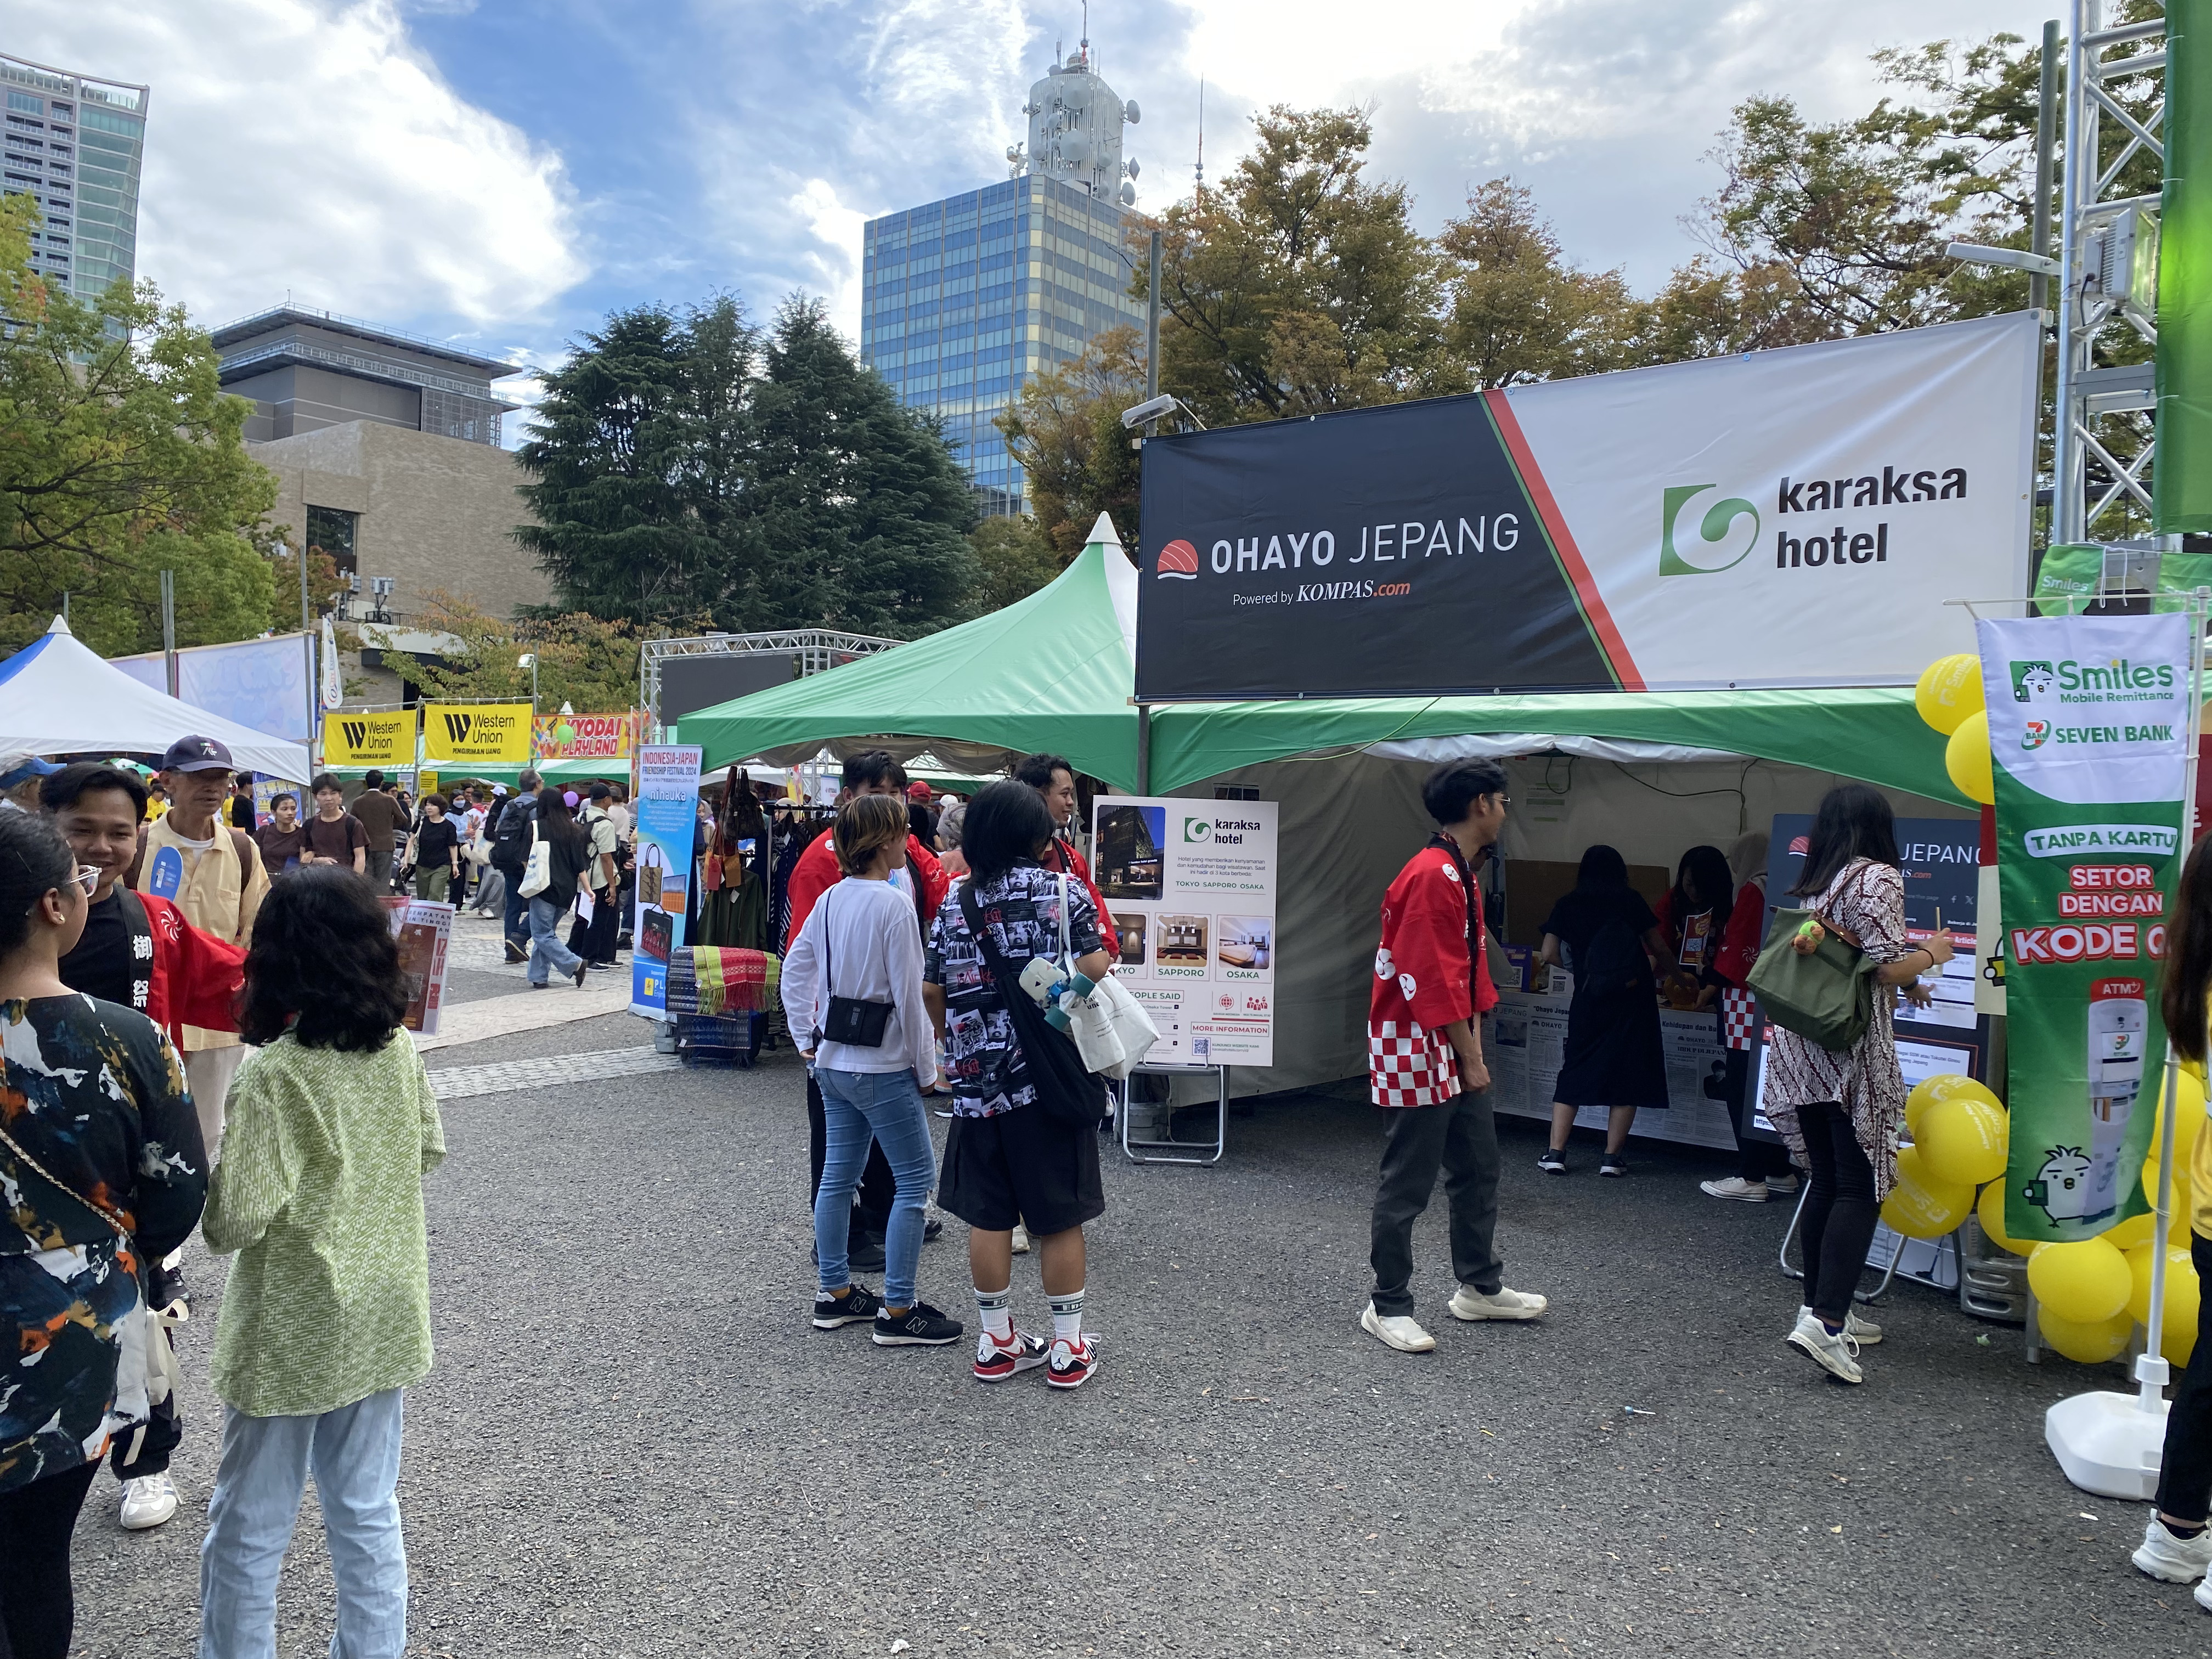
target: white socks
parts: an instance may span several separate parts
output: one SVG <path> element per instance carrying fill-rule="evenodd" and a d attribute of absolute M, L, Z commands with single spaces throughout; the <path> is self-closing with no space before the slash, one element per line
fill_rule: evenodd
<path fill-rule="evenodd" d="M 1012 1336 L 1011 1287 L 1011 1284 L 994 1293 L 977 1289 L 975 1293 L 981 1322 L 986 1333 L 1003 1346 Z"/>
<path fill-rule="evenodd" d="M 1054 1340 L 1079 1341 L 1080 1338 L 1085 1292 L 1079 1291 L 1063 1296 L 1053 1296 L 1048 1298 L 1053 1322 Z"/>

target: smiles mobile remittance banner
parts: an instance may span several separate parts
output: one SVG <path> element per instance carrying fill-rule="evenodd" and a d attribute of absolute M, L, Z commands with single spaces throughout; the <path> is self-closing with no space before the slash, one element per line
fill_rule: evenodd
<path fill-rule="evenodd" d="M 2157 999 L 2168 916 L 2185 844 L 2185 787 L 2191 729 L 2190 617 L 2177 616 L 1980 621 L 1978 629 L 1993 758 L 2008 1023 L 2008 1103 L 2011 1121 L 2004 1225 L 2015 1238 L 2063 1241 L 2091 1237 L 2148 1207 L 2139 1181 L 2154 1123 L 2165 1036 Z"/>

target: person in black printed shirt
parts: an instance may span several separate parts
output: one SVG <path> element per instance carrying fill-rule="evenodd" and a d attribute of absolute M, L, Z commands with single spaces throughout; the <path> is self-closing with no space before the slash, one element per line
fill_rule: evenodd
<path fill-rule="evenodd" d="M 979 1379 L 994 1382 L 1043 1364 L 1050 1386 L 1071 1389 L 1087 1381 L 1097 1364 L 1097 1338 L 1082 1332 L 1085 1262 L 1083 1224 L 1104 1212 L 1095 1127 L 1063 1119 L 1040 1105 L 1012 1021 L 960 902 L 951 899 L 939 908 L 930 934 L 923 973 L 925 998 L 945 1039 L 954 1112 L 943 1164 L 939 1203 L 970 1224 L 970 1266 L 982 1325 L 975 1370 Z M 1061 878 L 1036 862 L 1053 837 L 1053 821 L 1036 790 L 1008 780 L 981 790 L 966 814 L 962 838 L 979 915 L 1014 972 L 1031 959 L 1060 953 Z M 1010 1308 L 1012 1230 L 1022 1221 L 1038 1242 L 1054 1331 L 1050 1346 L 1012 1328 Z M 1080 880 L 1066 880 L 1068 942 L 1079 971 L 1096 981 L 1111 968 L 1093 903 Z"/>

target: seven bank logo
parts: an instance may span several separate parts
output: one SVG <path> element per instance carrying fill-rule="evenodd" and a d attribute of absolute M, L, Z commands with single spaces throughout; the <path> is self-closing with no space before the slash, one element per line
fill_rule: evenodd
<path fill-rule="evenodd" d="M 2030 720 L 2025 723 L 2021 738 L 2021 748 L 2025 750 L 2032 750 L 2040 748 L 2049 738 L 2052 730 L 2051 722 L 2042 720 Z"/>
<path fill-rule="evenodd" d="M 360 750 L 365 742 L 368 729 L 366 722 L 352 720 L 341 721 L 341 728 L 349 748 L 355 750 Z"/>
<path fill-rule="evenodd" d="M 466 741 L 471 726 L 472 718 L 469 714 L 445 711 L 442 716 L 448 735 L 448 743 L 457 748 Z"/>
<path fill-rule="evenodd" d="M 1195 580 L 1198 575 L 1199 555 L 1194 544 L 1183 538 L 1169 541 L 1159 552 L 1155 572 L 1157 577 Z"/>
<path fill-rule="evenodd" d="M 2014 660 L 2008 665 L 2014 699 L 2023 703 L 2047 698 L 2057 687 L 2057 678 L 2055 665 L 2051 660 Z"/>
<path fill-rule="evenodd" d="M 1187 817 L 1185 821 L 1184 836 L 1186 842 L 1204 842 L 1212 839 L 1212 827 L 1209 819 L 1202 817 Z"/>
<path fill-rule="evenodd" d="M 1753 503 L 1741 497 L 1719 498 L 1705 509 L 1701 518 L 1692 517 L 1691 503 L 1699 497 L 1715 494 L 1719 487 L 1713 483 L 1663 488 L 1660 571 L 1662 575 L 1715 574 L 1729 569 L 1744 560 L 1759 538 L 1760 514 Z"/>

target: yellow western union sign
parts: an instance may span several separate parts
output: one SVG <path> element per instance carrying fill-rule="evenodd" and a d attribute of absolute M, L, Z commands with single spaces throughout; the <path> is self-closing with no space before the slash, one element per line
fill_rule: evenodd
<path fill-rule="evenodd" d="M 326 711 L 323 725 L 324 760 L 327 766 L 350 768 L 407 768 L 414 765 L 416 713 L 411 709 L 380 712 L 340 710 Z"/>
<path fill-rule="evenodd" d="M 526 702 L 510 703 L 426 703 L 424 729 L 426 758 L 432 763 L 450 764 L 471 763 L 520 765 L 529 761 L 532 707 Z"/>

